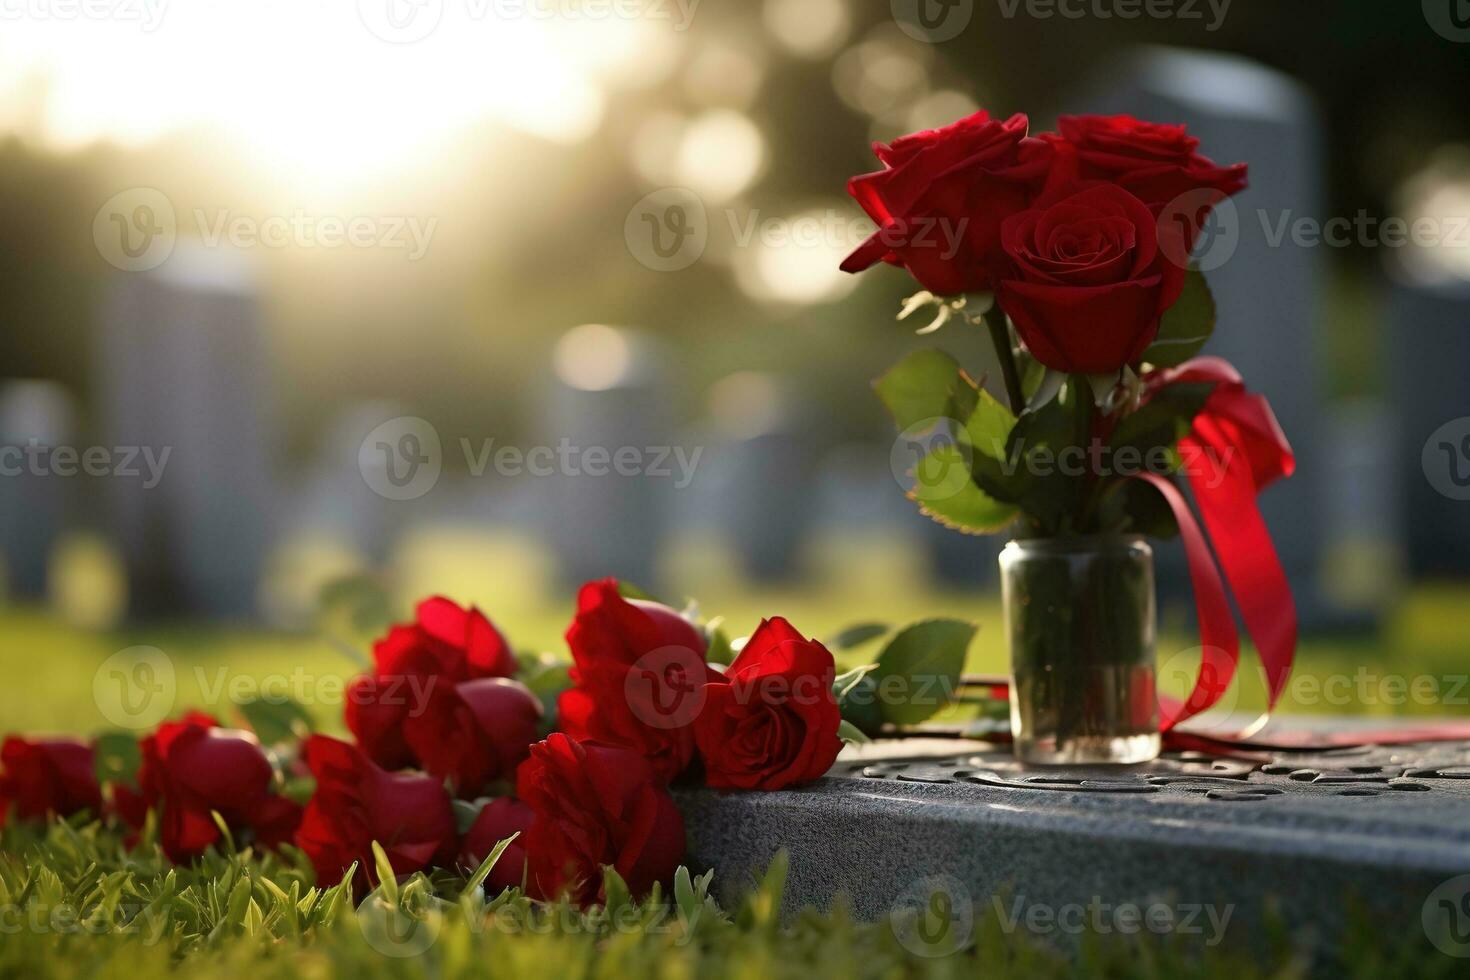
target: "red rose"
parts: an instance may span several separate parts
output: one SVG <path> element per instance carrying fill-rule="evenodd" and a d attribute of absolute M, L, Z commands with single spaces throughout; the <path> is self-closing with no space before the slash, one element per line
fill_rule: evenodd
<path fill-rule="evenodd" d="M 489 894 L 495 895 L 509 887 L 519 887 L 525 879 L 526 856 L 525 841 L 534 816 L 531 808 L 520 801 L 509 797 L 493 799 L 482 808 L 461 842 L 459 860 L 460 866 L 472 874 L 500 841 L 510 838 L 515 833 L 521 834 L 506 849 L 493 867 L 487 880 Z"/>
<path fill-rule="evenodd" d="M 1197 238 L 1212 208 L 1247 187 L 1247 164 L 1222 167 L 1198 153 L 1199 139 L 1188 135 L 1185 125 L 1156 124 L 1120 114 L 1116 116 L 1064 116 L 1058 121 L 1062 139 L 1070 146 L 1080 178 L 1102 180 L 1118 184 L 1144 202 L 1155 216 L 1181 230 L 1180 251 L 1167 257 L 1186 268 Z"/>
<path fill-rule="evenodd" d="M 1186 270 L 1168 258 L 1160 243 L 1160 234 L 1178 234 L 1157 222 L 1145 203 L 1114 184 L 1095 184 L 1047 205 L 1016 215 L 1006 221 L 1003 231 L 1004 246 L 1014 265 L 1014 274 L 1001 283 L 996 295 L 1031 355 L 1049 367 L 1069 373 L 1109 374 L 1139 359 L 1156 336 L 1161 317 L 1179 298 Z"/>
<path fill-rule="evenodd" d="M 526 758 L 531 744 L 538 740 L 542 705 L 522 683 L 504 678 L 486 678 L 435 688 L 423 710 L 405 717 L 402 728 L 408 747 L 427 772 L 450 782 L 456 795 L 469 799 L 479 796 L 492 781 L 512 776 L 517 766 Z"/>
<path fill-rule="evenodd" d="M 518 664 L 505 638 L 477 608 L 464 609 L 448 599 L 436 596 L 419 604 L 415 623 L 395 626 L 374 647 L 374 672 L 355 679 L 348 689 L 344 721 L 364 751 L 378 764 L 389 769 L 407 768 L 418 763 L 402 729 L 408 717 L 424 713 L 436 689 L 476 679 L 513 676 Z"/>
<path fill-rule="evenodd" d="M 1002 123 L 982 111 L 943 128 L 902 137 L 889 145 L 875 144 L 874 151 L 886 169 L 852 178 L 847 189 L 879 227 L 877 231 L 842 263 L 843 271 L 860 272 L 881 260 L 907 269 L 927 290 L 943 296 L 991 289 L 1005 265 L 999 230 L 1005 218 L 1028 207 L 1046 180 L 1054 150 L 1042 140 L 1027 138 L 1028 118 L 1018 113 Z"/>
<path fill-rule="evenodd" d="M 708 686 L 706 706 L 695 727 L 708 785 L 720 788 L 773 790 L 819 778 L 829 769 L 843 745 L 837 733 L 842 718 L 832 690 L 835 671 L 833 656 L 820 643 L 805 638 L 782 618 L 763 621 L 719 682 Z"/>
<path fill-rule="evenodd" d="M 1205 189 L 1217 192 L 1221 198 L 1236 194 L 1247 186 L 1247 164 L 1222 167 L 1197 152 L 1200 140 L 1187 134 L 1187 126 L 1146 122 L 1127 115 L 1110 116 L 1062 116 L 1058 122 L 1062 137 L 1077 149 L 1083 179 L 1105 179 L 1123 187 L 1156 210 L 1182 194 Z"/>
<path fill-rule="evenodd" d="M 102 802 L 100 788 L 95 774 L 93 749 L 87 742 L 70 738 L 28 739 L 18 736 L 8 736 L 0 748 L 0 826 L 4 825 L 10 812 L 24 820 L 43 820 L 52 815 L 65 817 L 84 810 L 100 816 Z"/>
<path fill-rule="evenodd" d="M 624 599 L 613 578 L 585 584 L 579 592 L 577 614 L 566 635 L 575 663 L 572 673 L 573 687 L 562 694 L 559 703 L 559 728 L 576 739 L 630 748 L 649 760 L 662 782 L 671 782 L 687 768 L 694 754 L 693 722 L 702 707 L 704 684 L 721 676 L 705 663 L 706 642 L 697 629 L 674 610 L 655 602 Z"/>
<path fill-rule="evenodd" d="M 324 736 L 312 735 L 304 747 L 305 758 L 318 784 L 296 835 L 296 843 L 312 860 L 321 888 L 337 884 L 353 861 L 359 862 L 356 884 L 361 892 L 378 885 L 371 844 L 375 841 L 383 848 L 396 875 L 408 874 L 451 859 L 455 853 L 456 829 L 449 797 L 439 780 L 422 774 L 385 772 L 352 745 Z"/>
<path fill-rule="evenodd" d="M 532 809 L 535 818 L 525 838 L 528 870 L 528 893 L 546 901 L 564 895 L 584 906 L 602 898 L 602 865 L 614 867 L 635 895 L 644 896 L 655 882 L 669 883 L 685 851 L 683 821 L 673 801 L 644 758 L 626 749 L 578 742 L 559 732 L 533 747 L 518 773 L 517 795 Z"/>
<path fill-rule="evenodd" d="M 219 813 L 237 842 L 272 847 L 291 839 L 301 818 L 301 806 L 275 792 L 275 774 L 270 762 L 255 736 L 246 731 L 220 728 L 214 718 L 196 711 L 177 722 L 166 722 L 140 743 L 142 761 L 138 774 L 138 791 L 114 785 L 114 800 L 126 823 L 141 828 L 147 811 L 153 810 L 159 818 L 160 843 L 172 862 L 183 864 L 197 857 L 222 837 L 212 814 Z"/>

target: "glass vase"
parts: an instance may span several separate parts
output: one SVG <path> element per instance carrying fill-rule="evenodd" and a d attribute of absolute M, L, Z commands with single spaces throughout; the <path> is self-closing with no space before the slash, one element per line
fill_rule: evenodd
<path fill-rule="evenodd" d="M 1010 710 L 1015 754 L 1023 762 L 1048 765 L 1141 763 L 1155 758 L 1160 751 L 1155 656 L 1156 615 L 1152 549 L 1143 538 L 1132 536 L 1025 539 L 1009 542 L 1000 555 L 1005 623 L 1012 663 Z"/>

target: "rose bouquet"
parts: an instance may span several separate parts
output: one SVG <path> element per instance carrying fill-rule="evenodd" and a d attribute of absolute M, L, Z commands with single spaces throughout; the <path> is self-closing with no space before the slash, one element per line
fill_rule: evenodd
<path fill-rule="evenodd" d="M 685 830 L 672 788 L 705 786 L 721 792 L 779 790 L 816 780 L 833 764 L 843 744 L 890 724 L 922 720 L 947 705 L 957 689 L 973 625 L 934 619 L 897 631 L 867 623 L 819 643 L 777 616 L 763 621 L 748 638 L 729 639 L 719 619 L 701 621 L 693 607 L 681 613 L 609 578 L 583 585 L 565 638 L 571 660 L 549 653 L 518 653 L 487 615 L 439 596 L 418 604 L 413 621 L 391 626 L 372 646 L 372 667 L 345 686 L 343 719 L 351 741 L 312 732 L 307 711 L 278 697 L 238 705 L 248 728 L 228 728 L 213 716 L 194 711 L 144 736 L 112 731 L 92 739 L 7 737 L 0 749 L 0 825 L 87 813 L 112 824 L 132 846 L 155 845 L 172 863 L 191 864 L 211 850 L 248 847 L 291 852 L 325 889 L 343 883 L 360 896 L 407 875 L 454 870 L 496 892 L 519 886 L 532 900 L 600 904 L 610 884 L 640 896 L 672 881 L 685 852 Z M 839 675 L 831 649 L 854 651 L 886 638 L 875 661 Z"/>
<path fill-rule="evenodd" d="M 1225 361 L 1197 356 L 1215 329 L 1215 306 L 1204 275 L 1189 263 L 1213 207 L 1246 187 L 1246 165 L 1216 166 L 1184 128 L 1125 117 L 1062 117 L 1059 132 L 1030 136 L 1025 115 L 998 121 L 981 112 L 946 127 L 874 146 L 883 169 L 851 179 L 848 189 L 878 228 L 842 265 L 853 273 L 883 262 L 906 269 L 923 289 L 903 303 L 900 320 L 929 309 L 935 316 L 920 335 L 959 323 L 987 331 L 999 365 L 998 399 L 941 349 L 920 349 L 876 381 L 876 389 L 907 441 L 920 442 L 910 495 L 926 515 L 962 533 L 1012 533 L 1001 559 L 1007 628 L 1012 653 L 1011 728 L 1019 755 L 1037 762 L 1132 762 L 1158 754 L 1161 732 L 1212 705 L 1232 681 L 1240 645 L 1219 569 L 1223 570 L 1263 659 L 1272 705 L 1285 682 L 1295 644 L 1295 618 L 1285 577 L 1254 502 L 1257 491 L 1293 470 L 1292 454 L 1268 406 Z M 1197 684 L 1184 703 L 1158 703 L 1155 692 L 1153 567 L 1147 537 L 1183 536 L 1196 597 L 1204 657 Z M 1180 487 L 1187 481 L 1214 546 L 1214 555 Z"/>

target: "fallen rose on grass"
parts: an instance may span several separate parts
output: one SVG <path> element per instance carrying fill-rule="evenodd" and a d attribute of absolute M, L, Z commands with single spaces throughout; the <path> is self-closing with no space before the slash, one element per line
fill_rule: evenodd
<path fill-rule="evenodd" d="M 780 617 L 763 621 L 720 680 L 706 687 L 706 704 L 695 727 L 707 784 L 717 788 L 774 790 L 820 778 L 831 766 L 843 746 L 838 734 L 842 715 L 832 691 L 835 672 L 833 656 L 820 643 L 806 638 Z"/>
<path fill-rule="evenodd" d="M 535 815 L 525 838 L 528 894 L 548 901 L 563 896 L 583 906 L 602 899 L 603 865 L 615 869 L 635 896 L 646 895 L 656 881 L 668 885 L 685 852 L 684 826 L 679 811 L 646 759 L 627 749 L 580 742 L 558 732 L 536 745 L 518 773 L 517 794 Z"/>
<path fill-rule="evenodd" d="M 122 816 L 135 829 L 142 827 L 149 809 L 157 814 L 161 847 L 174 863 L 187 863 L 224 837 L 213 815 L 218 814 L 237 843 L 273 847 L 291 839 L 301 818 L 301 806 L 276 792 L 276 776 L 269 759 L 253 733 L 223 728 L 209 715 L 194 711 L 178 722 L 166 722 L 140 743 L 142 762 L 137 774 L 138 790 L 119 784 L 113 784 L 114 803 Z"/>
<path fill-rule="evenodd" d="M 703 685 L 721 676 L 705 662 L 707 642 L 698 629 L 667 605 L 623 597 L 614 578 L 584 584 L 579 592 L 577 613 L 565 636 L 575 662 L 571 675 L 574 686 L 561 695 L 558 707 L 560 729 L 574 738 L 629 748 L 647 759 L 661 782 L 670 783 L 688 768 L 696 750 L 692 724 L 703 706 Z"/>
<path fill-rule="evenodd" d="M 394 626 L 373 648 L 374 671 L 354 679 L 346 694 L 345 720 L 360 747 L 379 765 L 391 770 L 422 764 L 405 728 L 428 712 L 435 692 L 473 680 L 513 676 L 518 664 L 504 636 L 478 609 L 461 607 L 445 597 L 433 597 L 418 604 L 415 622 Z"/>
<path fill-rule="evenodd" d="M 473 799 L 495 781 L 512 779 L 516 768 L 526 757 L 532 744 L 537 741 L 542 709 L 540 703 L 521 682 L 499 677 L 479 679 L 434 689 L 423 711 L 408 716 L 403 723 L 404 739 L 426 772 L 447 781 L 457 796 Z"/>
<path fill-rule="evenodd" d="M 0 827 L 11 817 L 26 820 L 42 820 L 52 816 L 67 817 L 84 810 L 100 816 L 103 800 L 94 767 L 94 752 L 89 742 L 73 738 L 43 738 L 29 739 L 18 736 L 8 736 L 0 748 Z"/>
<path fill-rule="evenodd" d="M 304 747 L 305 760 L 316 780 L 316 788 L 301 820 L 295 843 L 312 859 L 319 887 L 337 884 L 354 861 L 358 864 L 356 884 L 361 892 L 378 885 L 372 842 L 382 846 L 396 875 L 448 864 L 456 854 L 457 834 L 449 797 L 439 780 L 422 774 L 386 772 L 354 746 L 326 736 L 312 735 Z"/>

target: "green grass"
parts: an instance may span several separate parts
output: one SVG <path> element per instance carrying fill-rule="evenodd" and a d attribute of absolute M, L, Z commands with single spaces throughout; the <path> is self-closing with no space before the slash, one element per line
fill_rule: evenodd
<path fill-rule="evenodd" d="M 318 977 L 647 976 L 674 978 L 846 975 L 865 977 L 949 976 L 1038 977 L 1077 975 L 1077 963 L 1023 936 L 1004 932 L 992 912 L 982 915 L 968 951 L 943 957 L 919 957 L 898 941 L 890 923 L 857 924 L 842 909 L 777 923 L 781 875 L 773 875 L 738 907 L 721 911 L 699 899 L 697 916 L 679 902 L 623 903 L 591 915 L 531 903 L 514 893 L 491 900 L 463 896 L 465 881 L 443 872 L 404 884 L 388 922 L 406 928 L 422 916 L 438 937 L 421 956 L 386 957 L 345 894 L 313 891 L 311 871 L 301 856 L 211 855 L 193 869 L 169 869 L 151 842 L 128 854 L 102 827 L 55 825 L 44 834 L 11 826 L 0 840 L 0 909 L 0 975 L 33 978 L 180 976 Z M 43 610 L 11 609 L 0 616 L 0 729 L 91 733 L 112 727 L 93 694 L 98 667 L 112 654 L 141 643 L 165 651 L 177 681 L 171 713 L 201 706 L 230 719 L 232 686 L 282 678 L 325 731 L 341 732 L 340 683 L 357 671 L 371 633 L 295 634 L 182 623 L 95 632 L 67 625 Z M 998 604 L 991 595 L 935 591 L 900 562 L 816 587 L 768 591 L 716 579 L 698 589 L 704 614 L 724 614 L 734 636 L 749 632 L 763 615 L 783 614 L 809 635 L 824 636 L 860 620 L 899 624 L 929 616 L 959 616 L 981 624 L 968 664 L 976 672 L 1004 672 L 1006 660 Z M 1363 668 L 1378 676 L 1454 678 L 1466 672 L 1463 638 L 1470 633 L 1470 589 L 1420 588 L 1406 599 L 1376 638 L 1304 640 L 1297 674 L 1307 678 L 1352 677 Z M 1236 950 L 1099 936 L 1084 944 L 1082 973 L 1104 976 L 1296 977 L 1303 963 L 1288 944 L 1256 962 Z M 563 652 L 560 637 L 571 611 L 572 595 L 497 589 L 494 580 L 450 576 L 445 593 L 488 609 L 520 649 Z M 1342 976 L 1451 975 L 1455 961 L 1397 937 L 1373 937 L 1369 928 L 1342 954 Z M 1355 714 L 1465 714 L 1465 706 L 1441 704 L 1334 703 L 1297 697 L 1286 710 Z M 1165 628 L 1160 657 L 1193 644 L 1182 631 Z M 1259 685 L 1246 685 L 1241 706 L 1260 705 Z M 425 582 L 400 598 L 435 588 Z"/>
<path fill-rule="evenodd" d="M 993 912 L 917 941 L 911 920 L 902 918 L 859 924 L 840 906 L 823 916 L 809 911 L 784 921 L 779 913 L 786 869 L 782 857 L 736 907 L 724 910 L 707 894 L 711 878 L 679 872 L 672 892 L 634 902 L 614 874 L 606 880 L 607 904 L 588 910 L 531 902 L 514 889 L 489 897 L 477 886 L 489 867 L 469 876 L 441 872 L 415 876 L 367 897 L 357 908 L 346 888 L 315 889 L 305 857 L 290 849 L 281 856 L 209 853 L 191 868 L 171 869 L 149 835 L 131 852 L 100 825 L 73 821 L 40 830 L 10 827 L 0 837 L 0 977 L 55 980 L 91 977 L 329 978 L 371 976 L 414 978 L 569 977 L 749 978 L 834 976 L 867 978 L 984 976 L 988 978 L 1147 977 L 1293 978 L 1304 975 L 1306 959 L 1288 944 L 1268 938 L 1266 954 L 1205 947 L 1183 937 L 1086 935 L 1070 955 L 1004 928 Z M 1355 931 L 1332 974 L 1345 977 L 1456 976 L 1457 960 L 1402 942 L 1394 952 L 1369 930 Z"/>
<path fill-rule="evenodd" d="M 341 683 L 358 671 L 371 641 L 369 634 L 327 636 L 260 631 L 199 624 L 166 624 L 98 633 L 68 625 L 40 609 L 12 609 L 0 614 L 0 718 L 4 731 L 90 732 L 111 726 L 94 699 L 93 679 L 107 657 L 138 644 L 158 648 L 170 659 L 176 681 L 175 712 L 197 706 L 230 716 L 230 685 L 247 690 L 268 677 L 302 702 L 325 731 L 340 731 Z M 1379 635 L 1350 638 L 1307 637 L 1302 640 L 1293 683 L 1280 710 L 1289 713 L 1391 716 L 1467 716 L 1470 712 L 1470 663 L 1464 640 L 1470 633 L 1470 587 L 1438 586 L 1413 590 L 1385 622 Z M 764 590 L 721 582 L 697 594 L 704 615 L 724 615 L 733 636 L 749 633 L 764 615 L 783 615 L 809 635 L 824 637 L 856 622 L 877 621 L 897 625 L 936 615 L 976 620 L 981 627 L 968 657 L 970 671 L 1005 674 L 1007 662 L 999 605 L 992 594 L 933 591 L 924 581 L 897 575 L 890 584 L 851 581 L 838 586 Z M 497 602 L 494 584 L 443 589 L 456 599 L 478 602 L 501 625 L 517 648 L 566 655 L 561 636 L 574 606 L 571 592 Z M 1161 664 L 1190 667 L 1197 640 L 1166 620 L 1159 644 Z M 1253 667 L 1244 670 L 1238 707 L 1256 709 L 1264 706 L 1264 694 Z M 1399 691 L 1390 678 L 1420 682 L 1420 695 L 1432 689 L 1439 695 L 1428 699 Z M 1177 689 L 1183 675 L 1175 669 L 1162 682 Z M 859 651 L 845 658 L 854 666 L 870 651 Z"/>

